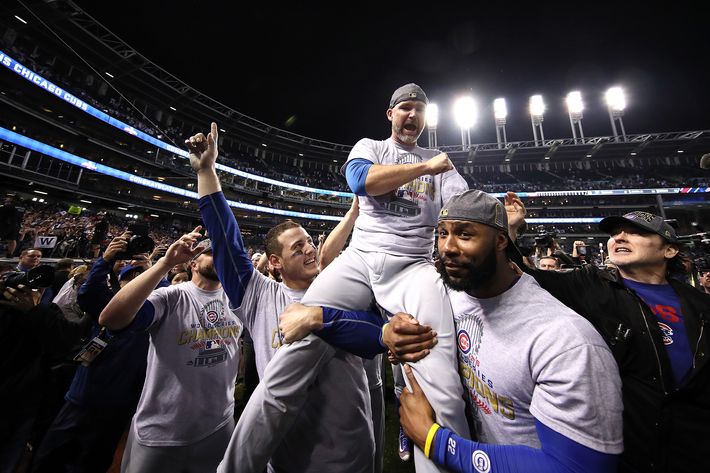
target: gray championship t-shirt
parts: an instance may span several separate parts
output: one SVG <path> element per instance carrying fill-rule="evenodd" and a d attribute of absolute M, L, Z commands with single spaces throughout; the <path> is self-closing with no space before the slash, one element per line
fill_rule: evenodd
<path fill-rule="evenodd" d="M 281 283 L 267 277 L 262 274 L 255 269 L 246 287 L 240 307 L 233 309 L 235 314 L 244 324 L 248 330 L 254 343 L 255 358 L 259 379 L 263 377 L 264 369 L 282 343 L 278 328 L 279 316 L 291 302 L 300 302 L 306 290 L 294 290 Z"/>
<path fill-rule="evenodd" d="M 440 208 L 452 195 L 468 190 L 468 185 L 455 169 L 434 176 L 424 175 L 402 186 L 395 191 L 381 196 L 359 196 L 359 215 L 355 223 L 351 244 L 356 249 L 368 252 L 380 252 L 400 256 L 423 256 L 429 258 L 433 249 L 434 233 Z M 381 141 L 364 138 L 357 142 L 349 154 L 348 161 L 355 159 L 365 159 L 379 165 L 391 165 L 421 163 L 429 160 L 439 154 L 438 150 L 422 148 L 418 146 L 406 147 L 398 143 L 391 138 Z"/>
<path fill-rule="evenodd" d="M 154 320 L 148 329 L 150 336 L 145 383 L 134 419 L 135 434 L 140 444 L 148 446 L 179 446 L 192 444 L 205 438 L 226 424 L 233 415 L 235 382 L 240 360 L 240 352 L 237 342 L 242 330 L 242 324 L 228 308 L 228 298 L 223 290 L 209 291 L 199 289 L 192 281 L 181 284 L 157 289 L 147 298 L 155 309 Z"/>
<path fill-rule="evenodd" d="M 501 295 L 486 299 L 477 299 L 463 292 L 451 291 L 450 296 L 455 316 L 460 373 L 473 414 L 475 439 L 484 443 L 525 445 L 535 448 L 541 447 L 534 424 L 534 419 L 570 439 L 596 451 L 616 455 L 623 452 L 621 383 L 616 363 L 607 345 L 589 322 L 564 305 L 539 286 L 531 276 L 524 273 L 514 286 Z"/>

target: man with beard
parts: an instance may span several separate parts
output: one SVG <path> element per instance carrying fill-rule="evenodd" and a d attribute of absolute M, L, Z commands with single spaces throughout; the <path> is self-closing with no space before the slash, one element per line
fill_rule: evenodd
<path fill-rule="evenodd" d="M 452 197 L 441 210 L 438 227 L 438 249 L 441 259 L 439 271 L 446 286 L 453 291 L 450 296 L 455 319 L 460 375 L 464 383 L 476 441 L 463 438 L 436 422 L 431 406 L 408 365 L 404 369 L 412 387 L 402 392 L 400 415 L 404 430 L 429 458 L 452 472 L 614 472 L 618 456 L 623 451 L 621 387 L 618 371 L 610 350 L 591 324 L 546 292 L 527 274 L 520 275 L 511 267 L 510 260 L 519 257 L 509 237 L 506 210 L 500 201 L 482 191 L 472 190 Z"/>
<path fill-rule="evenodd" d="M 98 322 L 112 331 L 131 332 L 148 331 L 150 338 L 145 382 L 137 410 L 132 422 L 122 462 L 122 472 L 190 472 L 215 471 L 229 442 L 234 425 L 234 387 L 240 359 L 240 352 L 237 343 L 242 327 L 241 322 L 228 308 L 229 302 L 215 271 L 209 239 L 197 243 L 201 236 L 198 227 L 172 244 L 163 256 L 149 269 L 131 281 L 116 294 L 101 313 Z M 191 282 L 152 290 L 174 266 L 189 261 L 192 273 Z"/>
<path fill-rule="evenodd" d="M 424 128 L 428 98 L 420 86 L 411 83 L 394 90 L 385 115 L 391 123 L 390 137 L 382 141 L 365 138 L 355 144 L 343 169 L 349 185 L 359 199 L 359 215 L 355 223 L 351 244 L 313 283 L 301 300 L 305 306 L 324 306 L 357 311 L 366 310 L 374 297 L 378 305 L 388 313 L 406 312 L 415 316 L 421 324 L 431 326 L 438 335 L 439 342 L 424 359 L 412 365 L 415 375 L 432 402 L 438 420 L 448 425 L 460 435 L 467 435 L 468 427 L 465 421 L 461 386 L 456 371 L 453 317 L 447 295 L 432 263 L 433 235 L 437 215 L 442 205 L 450 196 L 467 189 L 466 181 L 457 173 L 447 155 L 436 150 L 419 147 L 417 141 Z M 294 353 L 307 348 L 316 360 L 326 348 L 309 345 L 316 338 L 312 336 L 284 348 Z M 417 471 L 441 471 L 416 448 L 414 454 Z"/>

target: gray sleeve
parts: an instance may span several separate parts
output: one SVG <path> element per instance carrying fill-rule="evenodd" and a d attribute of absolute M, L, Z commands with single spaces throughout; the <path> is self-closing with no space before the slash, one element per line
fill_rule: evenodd
<path fill-rule="evenodd" d="M 331 360 L 336 350 L 313 334 L 308 337 L 280 348 L 267 366 L 264 375 L 241 415 L 219 468 L 218 473 L 233 472 L 262 472 L 279 444 L 294 422 L 307 398 L 309 389 L 313 385 L 323 366 Z"/>
<path fill-rule="evenodd" d="M 468 185 L 464 178 L 458 173 L 456 169 L 449 170 L 442 176 L 441 183 L 441 200 L 442 207 L 448 200 L 448 199 L 454 195 L 464 192 L 468 189 Z"/>
<path fill-rule="evenodd" d="M 567 350 L 554 356 L 539 356 L 533 367 L 533 376 L 536 382 L 530 407 L 533 416 L 548 427 L 578 443 L 597 451 L 610 454 L 618 454 L 623 451 L 622 428 L 622 404 L 621 383 L 616 363 L 607 346 L 600 339 L 598 344 L 584 344 Z"/>

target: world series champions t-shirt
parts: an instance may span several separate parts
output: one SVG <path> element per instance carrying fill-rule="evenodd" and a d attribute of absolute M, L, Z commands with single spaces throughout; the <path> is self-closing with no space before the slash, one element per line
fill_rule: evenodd
<path fill-rule="evenodd" d="M 662 333 L 663 343 L 670 360 L 676 387 L 680 386 L 691 369 L 693 360 L 693 354 L 685 327 L 684 320 L 678 295 L 669 284 L 649 284 L 637 282 L 624 278 L 624 284 L 635 291 L 638 296 L 647 304 L 655 316 Z"/>
<path fill-rule="evenodd" d="M 444 203 L 453 195 L 468 190 L 468 185 L 455 169 L 434 176 L 428 175 L 421 176 L 391 192 L 378 196 L 359 196 L 359 215 L 355 223 L 351 244 L 356 249 L 366 252 L 380 252 L 400 256 L 430 257 L 433 249 L 434 233 L 439 212 Z M 379 165 L 415 164 L 425 162 L 439 154 L 439 150 L 422 148 L 418 146 L 405 147 L 391 139 L 380 141 L 365 138 L 357 142 L 351 151 L 347 161 L 341 170 L 343 174 L 347 162 L 356 159 L 364 159 Z"/>

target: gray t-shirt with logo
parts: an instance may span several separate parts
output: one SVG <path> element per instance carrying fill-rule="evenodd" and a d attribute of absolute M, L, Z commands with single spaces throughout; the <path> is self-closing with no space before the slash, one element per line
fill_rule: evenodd
<path fill-rule="evenodd" d="M 245 290 L 241 304 L 239 308 L 233 308 L 235 314 L 244 324 L 248 330 L 254 342 L 255 359 L 259 378 L 263 377 L 264 369 L 282 343 L 278 330 L 279 316 L 288 304 L 300 301 L 306 290 L 294 290 L 281 283 L 267 277 L 255 269 Z"/>
<path fill-rule="evenodd" d="M 135 432 L 139 443 L 148 446 L 177 446 L 193 444 L 212 434 L 227 423 L 233 415 L 235 382 L 240 360 L 240 352 L 237 342 L 242 330 L 242 324 L 228 308 L 228 298 L 223 290 L 207 291 L 199 288 L 191 282 L 157 289 L 147 298 L 155 310 L 154 320 L 148 329 L 150 336 L 145 383 L 134 419 Z"/>
<path fill-rule="evenodd" d="M 439 212 L 444 203 L 453 195 L 468 190 L 468 185 L 455 169 L 434 176 L 426 175 L 418 178 L 385 195 L 359 197 L 359 215 L 355 223 L 351 244 L 356 249 L 368 252 L 380 252 L 401 256 L 421 256 L 430 257 L 433 249 L 434 233 Z M 365 138 L 357 142 L 349 154 L 348 161 L 355 159 L 365 159 L 379 165 L 411 164 L 425 162 L 439 154 L 439 150 L 422 148 L 418 146 L 406 147 L 389 138 L 383 141 L 379 141 Z"/>
<path fill-rule="evenodd" d="M 534 423 L 535 418 L 548 427 L 574 441 L 594 450 L 610 454 L 623 452 L 621 383 L 616 363 L 607 345 L 589 322 L 564 305 L 539 286 L 531 276 L 524 273 L 514 286 L 499 296 L 486 299 L 475 298 L 463 292 L 451 292 L 450 297 L 455 316 L 460 374 L 474 419 L 473 433 L 477 441 L 493 444 L 515 444 L 541 448 Z"/>

